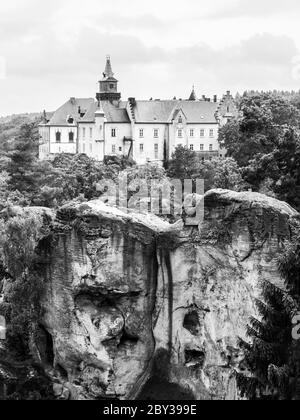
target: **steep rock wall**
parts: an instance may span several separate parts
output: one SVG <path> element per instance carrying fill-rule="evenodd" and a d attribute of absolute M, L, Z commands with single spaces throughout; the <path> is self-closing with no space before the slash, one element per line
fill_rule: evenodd
<path fill-rule="evenodd" d="M 250 317 L 256 315 L 255 298 L 260 297 L 260 280 L 268 280 L 279 286 L 283 286 L 277 267 L 277 258 L 291 234 L 291 222 L 296 213 L 290 206 L 254 193 L 236 193 L 219 190 L 208 192 L 205 197 L 205 218 L 198 228 L 182 227 L 160 236 L 158 243 L 158 258 L 159 264 L 156 312 L 154 316 L 154 332 L 156 343 L 156 351 L 168 353 L 169 363 L 169 380 L 188 387 L 192 392 L 196 399 L 238 399 L 234 376 L 234 372 L 243 368 L 243 357 L 238 344 L 239 338 L 246 340 L 246 326 Z M 152 394 L 155 387 L 150 384 L 144 396 Z"/>
<path fill-rule="evenodd" d="M 277 284 L 282 285 L 275 260 L 290 237 L 293 218 L 298 216 L 294 210 L 285 204 L 258 194 L 247 193 L 239 194 L 216 189 L 205 196 L 205 218 L 198 228 L 185 226 L 182 222 L 170 225 L 151 215 L 129 214 L 96 202 L 64 207 L 58 213 L 53 232 L 50 261 L 45 270 L 46 288 L 43 303 L 44 314 L 41 330 L 44 339 L 37 343 L 38 353 L 55 379 L 57 396 L 76 399 L 116 398 L 121 399 L 238 399 L 233 371 L 243 368 L 243 356 L 238 346 L 238 338 L 244 338 L 249 317 L 256 314 L 255 299 L 260 294 L 259 279 L 267 279 Z"/>

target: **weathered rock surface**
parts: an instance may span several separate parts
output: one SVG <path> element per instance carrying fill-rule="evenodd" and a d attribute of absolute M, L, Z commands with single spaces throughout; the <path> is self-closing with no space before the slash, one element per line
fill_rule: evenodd
<path fill-rule="evenodd" d="M 198 228 L 185 226 L 182 222 L 170 225 L 151 215 L 135 215 L 95 202 L 64 207 L 57 214 L 49 261 L 45 269 L 46 288 L 43 301 L 44 315 L 37 347 L 41 359 L 56 379 L 55 392 L 60 398 L 85 399 L 137 399 L 238 399 L 233 371 L 241 368 L 243 356 L 238 346 L 239 337 L 245 339 L 246 327 L 249 317 L 256 314 L 255 299 L 260 293 L 259 280 L 265 278 L 281 286 L 282 282 L 277 269 L 276 259 L 284 246 L 284 242 L 290 238 L 292 220 L 299 215 L 288 205 L 255 193 L 235 193 L 216 189 L 205 195 L 205 218 Z"/>

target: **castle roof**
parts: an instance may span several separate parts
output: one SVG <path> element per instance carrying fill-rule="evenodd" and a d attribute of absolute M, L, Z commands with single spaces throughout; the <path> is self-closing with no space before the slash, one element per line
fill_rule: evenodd
<path fill-rule="evenodd" d="M 155 100 L 151 101 L 136 100 L 129 110 L 129 102 L 125 101 L 120 101 L 118 107 L 108 101 L 101 101 L 107 122 L 116 123 L 130 123 L 129 114 L 134 115 L 134 119 L 136 123 L 165 123 L 172 122 L 176 117 L 180 110 L 189 123 L 216 123 L 216 113 L 219 104 L 214 102 L 202 101 L 174 100 Z M 98 107 L 98 103 L 92 98 L 71 98 L 54 113 L 48 124 L 52 126 L 64 126 L 68 125 L 68 118 L 73 118 L 74 124 L 81 123 L 91 123 L 95 122 L 95 113 Z"/>
<path fill-rule="evenodd" d="M 70 117 L 74 119 L 74 124 L 75 124 L 82 119 L 81 115 L 86 113 L 87 111 L 92 105 L 95 102 L 93 98 L 70 98 L 67 102 L 58 109 L 53 115 L 48 124 L 54 126 L 61 126 L 68 125 L 67 119 Z"/>
<path fill-rule="evenodd" d="M 133 112 L 135 117 L 135 122 L 139 123 L 160 122 L 167 123 L 165 122 L 170 122 L 175 118 L 175 114 L 181 109 L 186 118 L 189 123 L 216 123 L 216 119 L 215 114 L 218 107 L 218 103 L 205 101 L 197 101 L 175 100 L 170 101 L 168 100 L 156 100 L 154 101 L 135 101 L 135 104 L 133 108 Z"/>
<path fill-rule="evenodd" d="M 108 101 L 101 101 L 101 103 L 107 122 L 116 123 L 130 123 L 129 117 L 126 108 L 127 102 L 120 102 L 118 107 L 114 106 L 113 104 Z M 98 108 L 98 104 L 95 100 L 93 102 L 87 111 L 85 115 L 79 122 L 91 122 L 91 123 L 95 121 L 95 113 Z"/>

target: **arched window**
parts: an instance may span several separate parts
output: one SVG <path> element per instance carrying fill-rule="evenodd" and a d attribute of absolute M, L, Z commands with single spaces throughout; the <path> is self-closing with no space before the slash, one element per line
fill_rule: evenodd
<path fill-rule="evenodd" d="M 69 142 L 72 143 L 74 142 L 74 132 L 70 131 L 72 132 L 69 132 Z"/>
<path fill-rule="evenodd" d="M 56 142 L 59 143 L 61 142 L 61 133 L 62 132 L 58 131 L 56 133 Z"/>

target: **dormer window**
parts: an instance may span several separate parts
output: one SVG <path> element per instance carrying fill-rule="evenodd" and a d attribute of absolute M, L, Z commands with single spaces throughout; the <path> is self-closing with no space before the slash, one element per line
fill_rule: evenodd
<path fill-rule="evenodd" d="M 67 123 L 70 124 L 74 124 L 74 118 L 72 116 L 68 116 Z"/>

